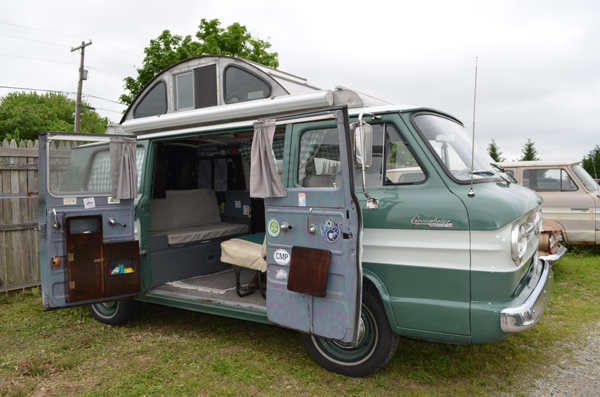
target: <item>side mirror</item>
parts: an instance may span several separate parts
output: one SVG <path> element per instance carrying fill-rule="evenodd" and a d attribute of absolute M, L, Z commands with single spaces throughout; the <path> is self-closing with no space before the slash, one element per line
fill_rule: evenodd
<path fill-rule="evenodd" d="M 356 125 L 354 137 L 355 149 L 355 159 L 357 164 L 361 166 L 361 168 L 365 169 L 371 166 L 372 162 L 372 153 L 373 131 L 372 126 L 361 121 L 358 123 L 353 123 Z"/>

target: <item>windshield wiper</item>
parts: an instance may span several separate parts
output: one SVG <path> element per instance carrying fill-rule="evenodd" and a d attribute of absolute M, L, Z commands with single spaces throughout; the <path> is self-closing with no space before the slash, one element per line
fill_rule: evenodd
<path fill-rule="evenodd" d="M 502 166 L 498 164 L 494 163 L 490 163 L 491 166 L 503 174 L 508 177 L 508 181 L 504 176 L 500 175 L 499 175 L 501 178 L 510 183 L 514 183 L 517 184 L 518 182 L 514 176 L 506 172 L 505 168 Z"/>
<path fill-rule="evenodd" d="M 477 175 L 490 174 L 494 176 L 497 175 L 492 171 L 494 170 L 477 170 L 479 171 L 474 171 L 470 172 L 474 175 Z"/>

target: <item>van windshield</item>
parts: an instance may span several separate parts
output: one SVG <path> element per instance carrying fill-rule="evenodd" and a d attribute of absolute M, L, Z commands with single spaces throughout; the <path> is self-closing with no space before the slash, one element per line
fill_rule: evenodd
<path fill-rule="evenodd" d="M 470 181 L 472 172 L 474 181 L 491 180 L 497 180 L 501 179 L 491 165 L 493 161 L 485 151 L 474 150 L 473 170 L 471 170 L 472 147 L 469 134 L 461 125 L 450 119 L 436 115 L 427 113 L 428 114 L 418 114 L 413 118 L 413 122 L 439 163 L 450 177 L 460 183 Z"/>

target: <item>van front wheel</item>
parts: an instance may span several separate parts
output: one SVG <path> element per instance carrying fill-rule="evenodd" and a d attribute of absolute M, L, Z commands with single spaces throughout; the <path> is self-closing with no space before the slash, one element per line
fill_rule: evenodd
<path fill-rule="evenodd" d="M 93 316 L 99 321 L 105 324 L 112 325 L 121 325 L 129 322 L 133 320 L 137 314 L 141 305 L 141 302 L 130 300 L 124 300 L 122 301 L 114 301 L 95 304 L 88 306 Z"/>
<path fill-rule="evenodd" d="M 367 376 L 381 369 L 392 357 L 396 350 L 399 340 L 399 336 L 393 332 L 390 326 L 381 300 L 374 286 L 366 281 L 363 287 L 363 297 L 361 319 L 364 326 L 364 336 L 356 347 L 348 346 L 337 342 L 306 334 L 300 335 L 305 347 L 313 359 L 321 366 L 329 371 L 348 376 L 357 377 Z"/>

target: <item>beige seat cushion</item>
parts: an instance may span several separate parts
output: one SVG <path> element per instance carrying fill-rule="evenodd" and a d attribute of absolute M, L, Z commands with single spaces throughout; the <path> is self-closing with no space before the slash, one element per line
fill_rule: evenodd
<path fill-rule="evenodd" d="M 266 245 L 264 242 L 262 245 L 239 239 L 232 239 L 221 243 L 221 262 L 227 263 L 250 269 L 257 270 L 262 272 L 266 272 L 266 261 L 263 254 L 266 250 Z"/>
<path fill-rule="evenodd" d="M 168 244 L 171 245 L 188 243 L 198 241 L 208 240 L 247 233 L 249 229 L 249 226 L 245 224 L 234 224 L 222 222 L 211 224 L 181 229 L 167 230 L 162 233 L 168 235 Z"/>

